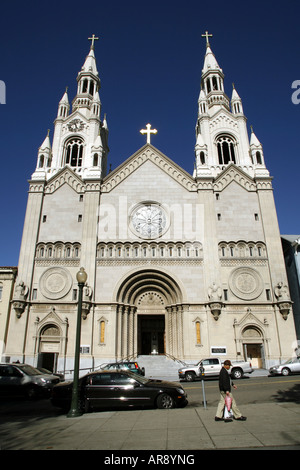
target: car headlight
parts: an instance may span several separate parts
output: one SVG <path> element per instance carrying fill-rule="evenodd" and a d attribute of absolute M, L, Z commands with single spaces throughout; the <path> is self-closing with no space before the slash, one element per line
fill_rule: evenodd
<path fill-rule="evenodd" d="M 37 383 L 48 384 L 46 383 L 50 383 L 52 382 L 44 378 L 39 378 L 37 381 Z"/>
<path fill-rule="evenodd" d="M 184 395 L 185 393 L 185 391 L 181 388 L 176 388 L 176 390 L 179 394 Z"/>

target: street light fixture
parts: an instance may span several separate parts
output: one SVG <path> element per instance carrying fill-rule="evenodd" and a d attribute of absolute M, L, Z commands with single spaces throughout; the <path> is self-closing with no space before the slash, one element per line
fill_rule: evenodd
<path fill-rule="evenodd" d="M 81 323 L 82 309 L 82 300 L 83 288 L 87 280 L 87 274 L 82 266 L 79 271 L 76 275 L 77 283 L 78 281 L 79 293 L 78 302 L 77 317 L 76 338 L 75 349 L 74 372 L 73 384 L 72 393 L 72 398 L 70 411 L 68 412 L 67 417 L 77 417 L 83 415 L 79 407 L 78 387 L 79 377 L 79 371 L 80 349 Z"/>

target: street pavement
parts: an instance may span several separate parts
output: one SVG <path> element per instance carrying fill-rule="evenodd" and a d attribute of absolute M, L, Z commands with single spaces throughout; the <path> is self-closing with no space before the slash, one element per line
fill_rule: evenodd
<path fill-rule="evenodd" d="M 242 413 L 248 419 L 242 422 L 237 420 L 228 423 L 214 421 L 216 408 L 199 406 L 167 410 L 150 409 L 118 411 L 101 411 L 87 414 L 74 418 L 68 418 L 64 413 L 45 417 L 37 415 L 23 417 L 16 413 L 12 413 L 11 417 L 0 424 L 0 450 L 102 450 L 104 463 L 126 463 L 133 467 L 141 463 L 168 463 L 166 459 L 171 459 L 170 454 L 176 459 L 199 457 L 200 450 L 300 450 L 300 405 L 294 402 L 274 403 L 276 402 L 243 405 Z M 128 457 L 135 456 L 137 460 L 131 460 L 112 462 L 116 458 L 120 459 L 123 455 Z M 166 461 L 154 462 L 146 459 L 156 459 L 158 455 Z M 183 463 L 183 460 L 179 461 L 173 463 Z M 140 450 L 145 452 L 135 453 Z"/>

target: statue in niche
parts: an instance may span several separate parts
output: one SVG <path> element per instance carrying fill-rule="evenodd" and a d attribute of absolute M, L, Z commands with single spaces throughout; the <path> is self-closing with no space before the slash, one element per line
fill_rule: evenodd
<path fill-rule="evenodd" d="M 16 286 L 15 290 L 14 299 L 22 301 L 26 301 L 26 298 L 28 294 L 28 288 L 23 281 L 20 281 L 18 285 Z"/>
<path fill-rule="evenodd" d="M 277 296 L 278 301 L 288 300 L 290 299 L 289 295 L 288 288 L 286 285 L 285 286 L 281 280 L 275 287 L 274 291 L 276 298 Z"/>
<path fill-rule="evenodd" d="M 208 292 L 208 296 L 211 302 L 220 301 L 222 298 L 222 292 L 221 288 L 217 286 L 215 282 L 213 282 L 212 286 L 209 287 Z"/>

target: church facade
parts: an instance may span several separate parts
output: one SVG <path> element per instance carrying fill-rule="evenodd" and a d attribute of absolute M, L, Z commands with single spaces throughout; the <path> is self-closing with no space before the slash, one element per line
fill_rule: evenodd
<path fill-rule="evenodd" d="M 206 34 L 206 51 L 202 73 L 196 128 L 195 168 L 192 176 L 151 144 L 151 125 L 147 126 L 147 143 L 117 168 L 107 174 L 108 130 L 106 119 L 101 120 L 100 83 L 95 57 L 93 36 L 90 51 L 77 77 L 78 89 L 71 106 L 66 91 L 59 103 L 52 144 L 48 134 L 38 151 L 37 165 L 29 183 L 29 193 L 15 289 L 5 349 L 6 360 L 17 360 L 62 371 L 73 369 L 78 297 L 77 273 L 82 265 L 89 277 L 83 291 L 81 338 L 81 368 L 94 367 L 106 362 L 148 355 L 163 354 L 186 361 L 196 361 L 202 357 L 215 355 L 235 359 L 251 359 L 253 367 L 267 367 L 292 355 L 297 344 L 292 310 L 272 188 L 272 180 L 265 165 L 262 146 L 252 130 L 249 138 L 241 99 L 234 88 L 230 101 L 224 90 L 224 75 L 212 51 Z"/>

